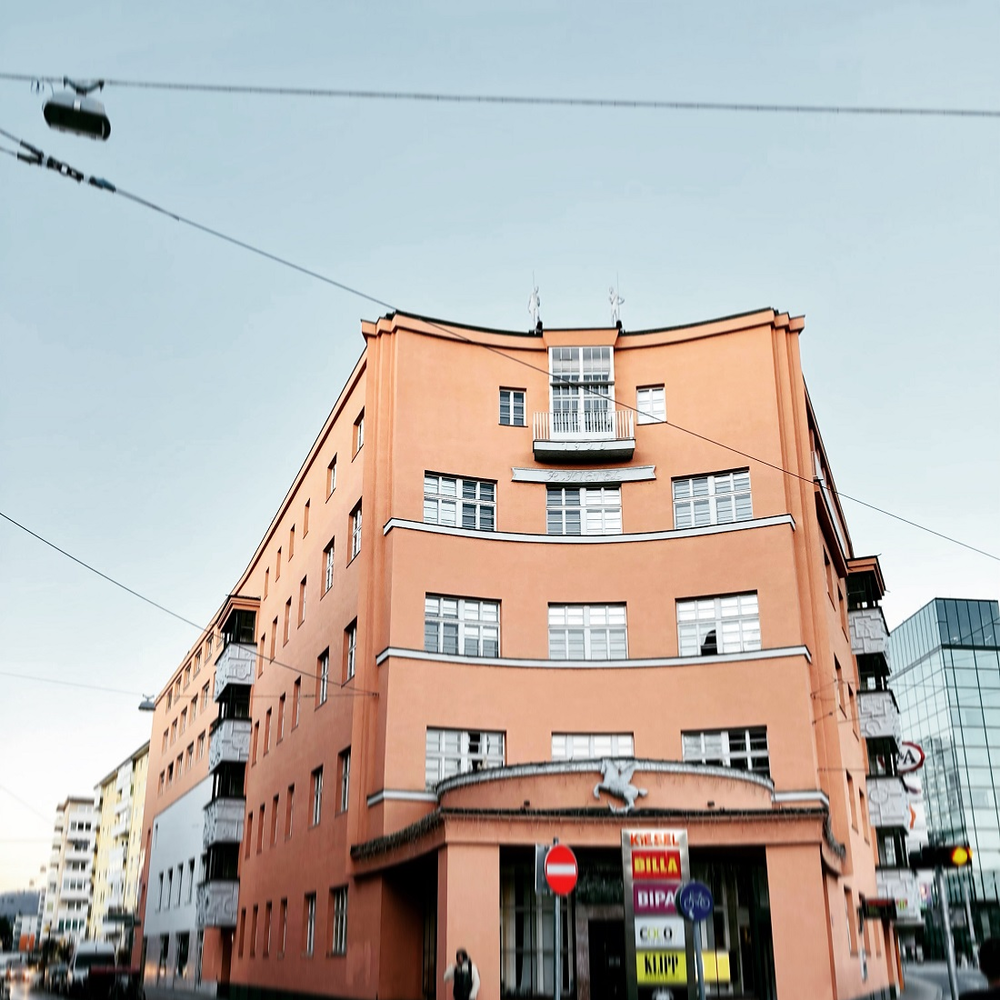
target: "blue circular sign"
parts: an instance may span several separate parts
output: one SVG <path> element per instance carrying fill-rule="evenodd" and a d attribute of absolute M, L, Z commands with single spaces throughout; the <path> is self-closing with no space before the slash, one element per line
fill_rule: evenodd
<path fill-rule="evenodd" d="M 714 903 L 710 888 L 702 882 L 692 881 L 684 883 L 676 895 L 675 904 L 677 909 L 689 920 L 695 923 L 701 922 L 711 915 L 713 911 Z"/>

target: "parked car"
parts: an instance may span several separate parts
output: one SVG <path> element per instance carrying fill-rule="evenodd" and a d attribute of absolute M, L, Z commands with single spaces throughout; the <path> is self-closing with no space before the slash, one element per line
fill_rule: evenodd
<path fill-rule="evenodd" d="M 68 967 L 66 986 L 66 993 L 72 997 L 82 996 L 85 992 L 91 968 L 101 968 L 114 967 L 116 955 L 114 945 L 107 942 L 84 941 L 78 945 Z"/>

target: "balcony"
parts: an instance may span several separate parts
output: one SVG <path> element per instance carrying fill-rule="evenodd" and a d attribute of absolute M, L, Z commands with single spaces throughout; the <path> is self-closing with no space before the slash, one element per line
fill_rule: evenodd
<path fill-rule="evenodd" d="M 226 718 L 217 722 L 211 731 L 209 751 L 209 769 L 214 770 L 223 762 L 244 763 L 249 759 L 251 732 L 251 723 L 249 719 Z"/>
<path fill-rule="evenodd" d="M 877 891 L 879 898 L 895 899 L 897 906 L 897 924 L 922 924 L 920 891 L 916 874 L 908 869 L 878 868 L 876 872 Z"/>
<path fill-rule="evenodd" d="M 244 812 L 245 800 L 238 798 L 224 798 L 211 801 L 205 808 L 205 816 L 203 830 L 203 844 L 205 848 L 218 843 L 239 843 L 243 840 L 244 824 Z"/>
<path fill-rule="evenodd" d="M 207 882 L 198 886 L 196 906 L 196 922 L 198 927 L 236 928 L 237 922 L 237 912 L 239 889 L 239 881 L 233 880 Z"/>
<path fill-rule="evenodd" d="M 609 462 L 623 462 L 631 460 L 635 450 L 634 415 L 631 410 L 606 409 L 591 411 L 547 412 L 535 413 L 533 423 L 533 451 L 536 462 L 569 463 L 592 461 Z"/>
<path fill-rule="evenodd" d="M 889 739 L 894 740 L 898 751 L 901 740 L 901 723 L 899 711 L 891 690 L 862 690 L 858 692 L 857 703 L 861 735 L 866 739 Z"/>
<path fill-rule="evenodd" d="M 880 654 L 887 656 L 889 635 L 881 608 L 877 607 L 852 610 L 848 612 L 852 652 L 857 656 Z"/>
<path fill-rule="evenodd" d="M 253 685 L 257 652 L 255 645 L 235 642 L 230 642 L 225 647 L 216 662 L 214 696 L 217 701 L 228 685 Z"/>
<path fill-rule="evenodd" d="M 908 797 L 900 777 L 888 776 L 880 777 L 869 775 L 867 782 L 868 794 L 868 808 L 871 825 L 877 828 L 898 828 L 909 829 L 909 806 Z"/>

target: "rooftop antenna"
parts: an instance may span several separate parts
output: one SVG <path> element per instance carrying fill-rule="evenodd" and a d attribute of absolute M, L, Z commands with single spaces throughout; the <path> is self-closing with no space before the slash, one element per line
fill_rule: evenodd
<path fill-rule="evenodd" d="M 618 289 L 618 276 L 616 272 L 616 285 L 609 287 L 609 301 L 611 306 L 612 322 L 615 327 L 620 330 L 622 329 L 621 314 L 621 305 L 625 302 L 624 298 L 620 296 Z"/>

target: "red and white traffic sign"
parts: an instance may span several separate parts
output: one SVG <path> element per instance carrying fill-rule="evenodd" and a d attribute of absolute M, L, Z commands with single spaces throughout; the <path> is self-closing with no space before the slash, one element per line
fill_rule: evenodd
<path fill-rule="evenodd" d="M 570 848 L 563 844 L 554 844 L 545 855 L 544 872 L 547 883 L 552 892 L 558 895 L 567 895 L 573 890 L 577 882 L 578 874 L 578 865 L 574 854 Z"/>

